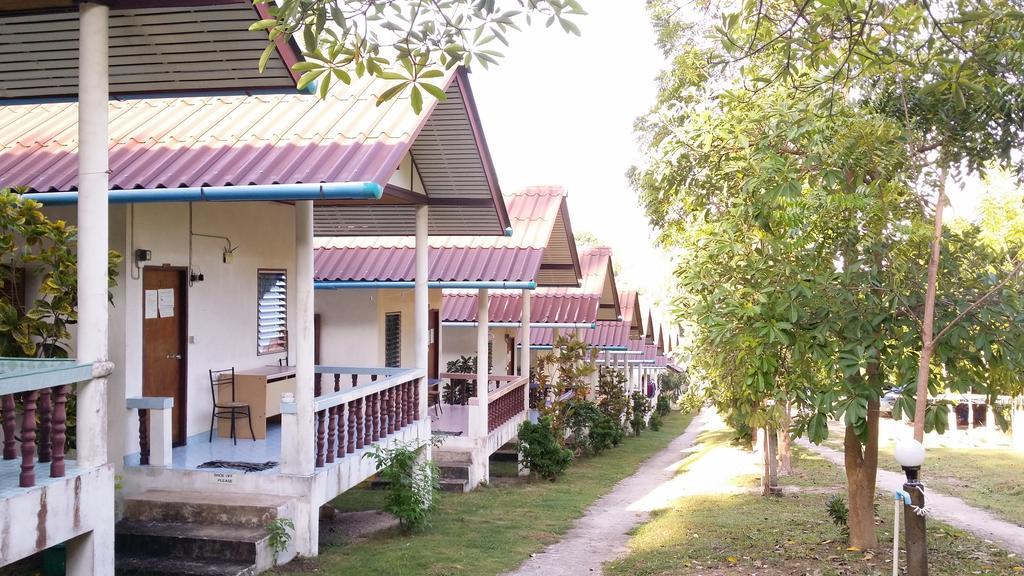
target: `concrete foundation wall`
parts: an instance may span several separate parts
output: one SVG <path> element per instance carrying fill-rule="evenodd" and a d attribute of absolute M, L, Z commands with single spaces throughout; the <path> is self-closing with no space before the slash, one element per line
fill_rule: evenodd
<path fill-rule="evenodd" d="M 77 556 L 90 563 L 93 569 L 88 573 L 113 574 L 114 564 L 114 469 L 109 465 L 79 473 L 70 471 L 67 478 L 53 480 L 40 478 L 37 486 L 0 499 L 0 566 L 16 561 L 58 544 L 70 541 L 69 552 L 73 552 L 75 548 L 84 546 L 92 549 Z M 40 475 L 48 473 L 45 467 L 37 467 L 36 472 Z"/>

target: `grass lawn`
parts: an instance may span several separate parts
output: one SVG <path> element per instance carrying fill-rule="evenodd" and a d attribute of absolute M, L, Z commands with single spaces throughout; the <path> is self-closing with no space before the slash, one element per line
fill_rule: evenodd
<path fill-rule="evenodd" d="M 558 540 L 593 501 L 611 490 L 617 482 L 633 473 L 643 460 L 663 448 L 683 431 L 693 417 L 671 413 L 658 433 L 646 430 L 638 437 L 627 438 L 622 445 L 599 456 L 574 462 L 564 477 L 555 482 L 531 481 L 508 486 L 482 487 L 469 494 L 441 494 L 429 528 L 407 535 L 392 531 L 384 532 L 366 540 L 338 546 L 322 546 L 319 558 L 306 569 L 322 574 L 367 574 L 447 576 L 452 575 L 495 575 L 514 568 L 533 553 Z M 347 492 L 334 501 L 334 505 L 341 510 L 378 509 L 384 492 L 358 489 Z"/>
<path fill-rule="evenodd" d="M 781 479 L 784 485 L 800 487 L 783 497 L 766 498 L 754 493 L 699 495 L 685 497 L 636 531 L 631 542 L 629 555 L 606 566 L 607 575 L 636 576 L 658 575 L 747 576 L 815 575 L 820 576 L 886 575 L 891 573 L 892 497 L 880 496 L 877 502 L 879 549 L 873 552 L 848 551 L 842 534 L 825 513 L 825 502 L 831 493 L 845 493 L 843 472 L 815 454 L 796 448 L 794 452 L 795 475 Z M 1022 561 L 963 532 L 934 521 L 929 523 L 930 572 L 937 575 L 1000 575 L 1021 573 Z M 727 443 L 726 437 L 703 435 L 704 444 L 690 458 L 700 458 L 715 448 L 710 443 Z M 753 486 L 749 478 L 741 476 L 739 480 Z"/>
<path fill-rule="evenodd" d="M 958 447 L 930 446 L 927 450 L 926 462 L 922 470 L 922 478 L 927 486 L 943 494 L 960 498 L 970 505 L 986 509 L 1008 521 L 1024 526 L 1024 453 L 1005 447 Z M 893 471 L 901 470 L 893 457 L 893 443 L 886 442 L 879 447 L 879 468 Z M 841 436 L 833 432 L 825 445 L 842 451 Z"/>

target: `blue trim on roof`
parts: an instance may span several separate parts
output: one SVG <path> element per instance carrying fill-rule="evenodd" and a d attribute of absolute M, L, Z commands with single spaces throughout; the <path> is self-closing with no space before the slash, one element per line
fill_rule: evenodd
<path fill-rule="evenodd" d="M 333 199 L 380 199 L 384 187 L 374 182 L 349 182 L 341 183 L 286 184 L 199 187 L 115 190 L 108 191 L 108 204 L 187 202 L 276 201 L 324 200 Z M 24 194 L 23 197 L 48 205 L 69 205 L 78 203 L 78 192 L 44 192 Z"/>
<path fill-rule="evenodd" d="M 514 281 L 429 281 L 427 284 L 429 288 L 456 289 L 506 289 L 533 290 L 537 288 L 537 283 L 533 281 L 526 282 Z M 314 288 L 318 290 L 361 289 L 410 289 L 415 287 L 415 281 L 329 281 L 322 280 L 314 282 Z"/>

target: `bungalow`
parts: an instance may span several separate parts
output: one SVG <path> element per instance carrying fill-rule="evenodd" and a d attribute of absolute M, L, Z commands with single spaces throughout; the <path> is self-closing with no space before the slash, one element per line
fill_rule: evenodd
<path fill-rule="evenodd" d="M 432 431 L 446 439 L 433 455 L 448 477 L 444 487 L 466 491 L 489 479 L 488 456 L 514 437 L 525 416 L 527 393 L 526 376 L 517 376 L 514 332 L 524 321 L 529 332 L 529 303 L 531 290 L 537 286 L 577 286 L 581 267 L 572 233 L 564 190 L 557 187 L 532 187 L 504 198 L 513 226 L 505 237 L 433 237 L 430 241 L 430 350 L 427 375 L 432 384 Z M 344 364 L 364 355 L 396 363 L 412 336 L 401 321 L 413 304 L 405 286 L 411 277 L 412 245 L 408 238 L 347 238 L 321 239 L 315 254 L 320 358 L 327 364 Z M 478 356 L 477 374 L 453 382 L 447 367 L 461 356 Z M 477 322 L 478 292 L 484 294 L 491 322 Z M 479 379 L 488 381 L 488 386 L 477 391 L 473 385 Z M 490 288 L 515 288 L 515 291 L 488 292 Z M 514 293 L 516 306 L 508 305 Z M 503 339 L 507 345 L 493 345 Z"/>
<path fill-rule="evenodd" d="M 376 472 L 366 450 L 400 441 L 422 446 L 431 437 L 427 405 L 428 331 L 427 236 L 432 235 L 503 235 L 511 224 L 499 193 L 466 72 L 457 68 L 438 81 L 448 99 L 430 102 L 419 116 L 404 98 L 375 106 L 388 83 L 361 78 L 334 87 L 325 99 L 295 90 L 289 65 L 302 58 L 294 43 L 279 42 L 264 76 L 247 77 L 266 40 L 245 30 L 264 8 L 245 0 L 139 2 L 116 0 L 106 5 L 82 3 L 82 104 L 76 101 L 77 14 L 63 12 L 0 14 L 0 42 L 31 52 L 0 72 L 0 183 L 28 187 L 27 196 L 44 203 L 48 214 L 80 225 L 79 327 L 70 344 L 78 361 L 58 375 L 3 384 L 5 419 L 12 393 L 28 408 L 34 390 L 55 389 L 78 380 L 78 459 L 65 461 L 66 478 L 15 489 L 6 473 L 0 491 L 0 566 L 69 540 L 69 571 L 82 574 L 112 574 L 114 469 L 121 475 L 118 570 L 175 574 L 184 562 L 199 561 L 213 571 L 260 571 L 297 554 L 318 554 L 319 507 Z M 349 366 L 316 366 L 313 237 L 369 234 L 414 236 L 413 306 L 409 311 L 416 335 L 397 362 L 382 362 L 378 353 L 356 357 Z M 296 527 L 289 548 L 275 558 L 268 545 L 268 523 L 286 519 Z M 4 443 L 21 442 L 23 471 L 43 459 L 31 453 L 30 434 L 14 435 L 4 426 Z M 107 306 L 106 259 L 108 246 L 124 256 Z M 69 64 L 43 79 L 34 66 L 42 55 Z M 53 422 L 51 444 L 58 446 L 59 426 Z M 22 524 L 26 518 L 42 518 L 32 530 Z"/>

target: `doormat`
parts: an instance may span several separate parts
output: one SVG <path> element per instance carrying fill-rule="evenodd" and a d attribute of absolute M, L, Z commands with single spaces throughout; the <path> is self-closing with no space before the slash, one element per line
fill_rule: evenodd
<path fill-rule="evenodd" d="M 452 431 L 436 430 L 432 432 L 432 435 L 437 436 L 462 436 L 464 432 L 460 431 Z"/>
<path fill-rule="evenodd" d="M 198 468 L 202 469 L 211 468 L 220 468 L 241 470 L 246 473 L 251 472 L 256 472 L 269 470 L 278 466 L 278 462 L 274 461 L 269 461 L 261 463 L 249 462 L 243 462 L 221 461 L 209 461 L 199 465 Z"/>

